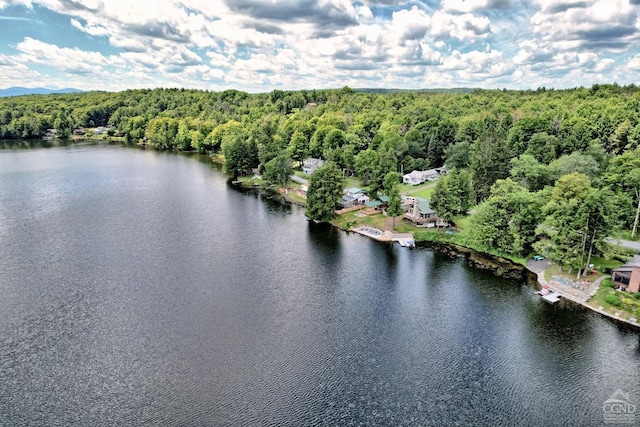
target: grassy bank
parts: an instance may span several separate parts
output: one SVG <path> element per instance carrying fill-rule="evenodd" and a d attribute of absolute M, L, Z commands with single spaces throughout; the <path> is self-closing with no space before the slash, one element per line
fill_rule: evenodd
<path fill-rule="evenodd" d="M 382 229 L 385 229 L 385 223 L 388 218 L 380 213 L 372 215 L 362 215 L 361 211 L 353 211 L 335 217 L 331 222 L 331 224 L 343 230 L 348 230 L 353 227 L 361 225 L 367 225 Z"/>
<path fill-rule="evenodd" d="M 640 307 L 640 293 L 631 293 L 624 291 L 615 291 L 613 282 L 608 278 L 602 282 L 598 291 L 587 304 L 596 309 L 600 309 L 617 317 L 628 320 L 632 318 L 638 318 Z"/>
<path fill-rule="evenodd" d="M 439 242 L 457 245 L 478 251 L 490 255 L 507 259 L 517 264 L 526 265 L 527 258 L 501 252 L 494 249 L 479 245 L 470 237 L 470 231 L 469 218 L 465 217 L 455 221 L 459 229 L 452 233 L 447 233 L 443 230 L 429 229 L 416 227 L 399 217 L 397 217 L 394 231 L 401 233 L 413 233 L 416 242 Z M 374 215 L 362 215 L 360 211 L 354 211 L 337 216 L 331 223 L 335 226 L 344 230 L 361 225 L 367 225 L 383 229 L 388 229 L 389 218 L 379 213 Z"/>

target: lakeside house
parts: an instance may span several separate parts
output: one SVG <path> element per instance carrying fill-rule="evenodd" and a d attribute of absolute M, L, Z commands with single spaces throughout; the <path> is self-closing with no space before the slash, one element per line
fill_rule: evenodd
<path fill-rule="evenodd" d="M 430 170 L 423 171 L 413 170 L 411 173 L 403 175 L 403 184 L 417 185 L 421 184 L 427 181 L 432 181 L 437 179 L 440 173 L 437 169 L 428 169 Z"/>
<path fill-rule="evenodd" d="M 342 209 L 351 207 L 356 206 L 361 204 L 365 204 L 370 201 L 369 195 L 368 197 L 361 188 L 354 187 L 346 190 L 345 194 L 343 196 L 338 202 L 338 204 Z"/>
<path fill-rule="evenodd" d="M 323 165 L 324 165 L 324 160 L 315 158 L 308 158 L 304 161 L 302 169 L 303 173 L 310 175 L 311 174 L 316 170 Z"/>
<path fill-rule="evenodd" d="M 445 227 L 449 225 L 448 221 L 440 218 L 435 210 L 431 208 L 429 200 L 419 197 L 414 198 L 406 198 L 403 204 L 403 208 L 407 210 L 403 217 L 419 227 L 425 227 L 429 228 L 434 227 Z"/>
<path fill-rule="evenodd" d="M 43 137 L 44 140 L 50 140 L 56 137 L 57 135 L 57 130 L 55 129 L 48 129 L 45 131 L 45 135 Z"/>
<path fill-rule="evenodd" d="M 628 263 L 618 268 L 612 270 L 612 275 L 611 280 L 617 285 L 624 290 L 635 293 L 640 291 L 640 255 L 635 255 Z"/>
<path fill-rule="evenodd" d="M 365 207 L 369 209 L 370 213 L 372 211 L 384 212 L 384 211 L 388 206 L 389 197 L 383 195 L 376 198 L 372 199 L 364 203 Z"/>

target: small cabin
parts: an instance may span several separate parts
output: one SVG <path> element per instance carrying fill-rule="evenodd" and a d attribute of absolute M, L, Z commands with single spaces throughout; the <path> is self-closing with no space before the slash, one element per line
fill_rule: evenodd
<path fill-rule="evenodd" d="M 620 288 L 629 292 L 639 292 L 640 286 L 640 255 L 635 255 L 628 263 L 618 268 L 612 270 L 612 275 L 611 280 Z"/>

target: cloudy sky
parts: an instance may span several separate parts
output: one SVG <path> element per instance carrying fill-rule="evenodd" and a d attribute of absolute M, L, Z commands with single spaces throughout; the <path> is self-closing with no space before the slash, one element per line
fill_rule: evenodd
<path fill-rule="evenodd" d="M 272 90 L 352 87 L 419 88 L 466 87 L 499 88 L 521 88 L 590 86 L 595 83 L 640 84 L 640 0 L 427 0 L 421 1 L 375 0 L 0 0 L 0 88 L 15 86 L 109 90 L 133 88 L 179 87 L 221 90 L 232 88 L 253 92 L 267 92 Z"/>

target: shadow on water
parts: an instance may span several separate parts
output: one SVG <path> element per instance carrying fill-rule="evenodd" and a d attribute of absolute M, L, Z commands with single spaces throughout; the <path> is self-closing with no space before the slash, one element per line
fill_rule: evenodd
<path fill-rule="evenodd" d="M 537 301 L 526 311 L 531 323 L 545 338 L 552 339 L 556 338 L 559 342 L 566 343 L 570 341 L 580 341 L 585 339 L 593 332 L 592 328 L 593 314 L 584 309 L 569 302 L 559 302 L 555 304 L 551 304 L 543 301 Z"/>
<path fill-rule="evenodd" d="M 227 190 L 239 193 L 245 196 L 253 196 L 253 198 L 257 199 L 264 203 L 269 212 L 282 215 L 289 215 L 292 211 L 292 205 L 284 200 L 280 195 L 271 191 L 258 188 L 252 188 L 244 187 L 240 185 L 236 185 L 229 181 L 227 181 Z"/>
<path fill-rule="evenodd" d="M 309 220 L 308 223 L 309 238 L 311 243 L 323 254 L 328 254 L 337 255 L 340 251 L 342 231 L 329 224 L 321 223 L 316 223 L 313 221 Z"/>
<path fill-rule="evenodd" d="M 379 246 L 385 258 L 387 266 L 392 269 L 396 267 L 398 260 L 396 251 L 392 244 L 388 243 L 381 243 Z"/>
<path fill-rule="evenodd" d="M 426 272 L 428 280 L 433 283 L 440 283 L 438 282 L 446 283 L 446 280 L 442 280 L 442 277 L 450 275 L 451 271 L 452 265 L 458 262 L 458 257 L 448 255 L 432 249 L 424 249 L 432 252 L 433 256 L 426 258 L 426 262 L 430 265 Z"/>
<path fill-rule="evenodd" d="M 283 202 L 278 195 L 271 194 L 262 192 L 258 192 L 258 196 L 261 201 L 266 205 L 268 211 L 275 214 L 286 215 L 291 214 L 292 210 L 292 205 L 289 203 Z"/>
<path fill-rule="evenodd" d="M 54 140 L 30 139 L 28 140 L 11 140 L 0 140 L 0 149 L 22 149 L 26 150 L 35 149 L 50 148 L 58 145 L 56 144 Z"/>
<path fill-rule="evenodd" d="M 52 139 L 48 140 L 44 139 L 8 139 L 6 140 L 0 140 L 0 149 L 23 150 L 46 149 L 57 147 L 72 147 L 95 146 L 104 144 L 109 145 L 120 145 L 126 147 L 138 148 L 137 145 L 132 145 L 119 142 L 112 142 L 100 140 L 85 140 L 63 139 Z"/>

